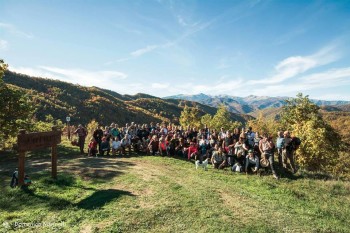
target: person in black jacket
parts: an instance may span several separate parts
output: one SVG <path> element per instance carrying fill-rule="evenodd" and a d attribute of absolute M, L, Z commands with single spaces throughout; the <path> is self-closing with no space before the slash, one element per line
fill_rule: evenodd
<path fill-rule="evenodd" d="M 102 138 L 104 133 L 102 129 L 102 127 L 100 124 L 93 133 L 93 137 L 97 143 L 98 145 L 98 149 L 100 153 L 101 151 L 101 146 Z"/>

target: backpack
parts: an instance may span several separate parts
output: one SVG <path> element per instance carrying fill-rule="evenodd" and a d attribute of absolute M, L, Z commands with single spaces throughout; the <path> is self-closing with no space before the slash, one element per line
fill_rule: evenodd
<path fill-rule="evenodd" d="M 297 137 L 293 137 L 292 140 L 292 142 L 291 143 L 294 150 L 297 150 L 301 144 L 301 139 Z"/>
<path fill-rule="evenodd" d="M 18 186 L 18 172 L 17 170 L 13 173 L 12 178 L 10 183 L 10 187 L 12 188 L 16 188 L 14 187 Z"/>

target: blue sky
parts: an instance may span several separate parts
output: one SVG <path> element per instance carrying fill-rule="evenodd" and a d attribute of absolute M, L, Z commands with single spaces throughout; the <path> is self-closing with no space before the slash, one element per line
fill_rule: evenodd
<path fill-rule="evenodd" d="M 281 0 L 277 1 L 261 0 L 242 1 L 218 0 L 207 1 L 203 0 L 133 0 L 99 1 L 95 0 L 26 1 L 18 0 L 14 1 L 0 0 L 0 58 L 10 65 L 10 70 L 35 76 L 57 79 L 86 86 L 96 86 L 109 89 L 124 94 L 146 93 L 161 97 L 177 94 L 192 94 L 203 93 L 211 95 L 223 94 L 237 96 L 257 95 L 262 96 L 295 96 L 299 91 L 313 98 L 332 100 L 350 100 L 350 0 L 325 1 Z"/>

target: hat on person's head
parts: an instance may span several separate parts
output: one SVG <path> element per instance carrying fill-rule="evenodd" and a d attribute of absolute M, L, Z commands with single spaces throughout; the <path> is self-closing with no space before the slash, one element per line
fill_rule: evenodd
<path fill-rule="evenodd" d="M 249 149 L 251 150 L 248 150 L 248 152 L 249 154 L 253 153 L 253 150 Z"/>
<path fill-rule="evenodd" d="M 268 167 L 270 164 L 268 159 L 262 158 L 260 161 L 261 168 L 262 167 Z"/>

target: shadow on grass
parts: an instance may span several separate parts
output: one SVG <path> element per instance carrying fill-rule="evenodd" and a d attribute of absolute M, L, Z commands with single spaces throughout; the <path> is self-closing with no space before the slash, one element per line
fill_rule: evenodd
<path fill-rule="evenodd" d="M 44 195 L 42 195 L 35 193 L 35 191 L 29 188 L 24 186 L 22 189 L 27 195 L 33 198 L 36 198 L 38 202 L 43 202 L 48 205 L 51 209 L 57 210 L 61 210 L 73 205 L 70 201 L 60 198 L 52 196 Z M 35 204 L 35 203 L 36 202 L 32 203 Z"/>
<path fill-rule="evenodd" d="M 90 210 L 102 207 L 106 204 L 112 201 L 121 197 L 122 196 L 135 196 L 131 192 L 122 190 L 114 189 L 109 189 L 107 190 L 100 190 L 93 193 L 93 194 L 79 202 L 76 206 L 83 209 Z"/>
<path fill-rule="evenodd" d="M 131 192 L 117 189 L 98 190 L 78 203 L 76 204 L 64 199 L 52 196 L 45 195 L 41 195 L 36 193 L 31 189 L 26 187 L 22 187 L 23 191 L 30 196 L 36 198 L 42 202 L 43 201 L 53 210 L 62 210 L 68 207 L 76 207 L 80 209 L 92 210 L 95 209 L 100 208 L 109 203 L 123 196 L 135 196 Z"/>
<path fill-rule="evenodd" d="M 334 179 L 334 177 L 328 174 L 327 174 L 320 172 L 311 172 L 301 171 L 299 176 L 298 177 L 306 179 L 321 180 L 330 180 Z"/>

